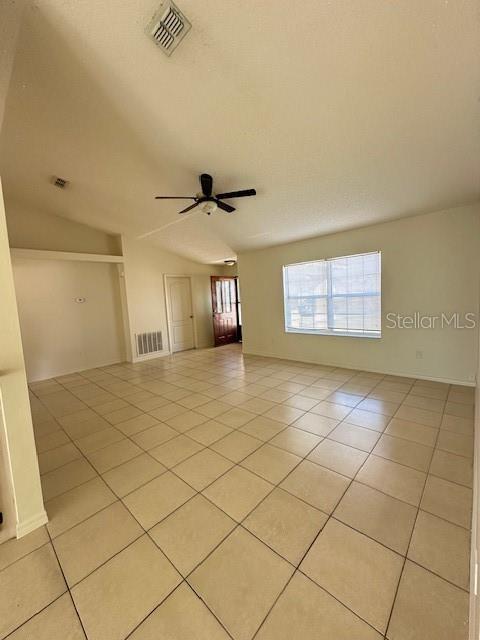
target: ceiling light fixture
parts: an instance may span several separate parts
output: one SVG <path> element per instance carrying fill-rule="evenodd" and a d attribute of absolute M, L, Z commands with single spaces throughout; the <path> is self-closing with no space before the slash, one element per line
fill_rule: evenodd
<path fill-rule="evenodd" d="M 224 260 L 224 264 L 228 266 L 235 266 L 236 264 L 236 260 L 232 259 L 226 259 L 228 260 Z"/>

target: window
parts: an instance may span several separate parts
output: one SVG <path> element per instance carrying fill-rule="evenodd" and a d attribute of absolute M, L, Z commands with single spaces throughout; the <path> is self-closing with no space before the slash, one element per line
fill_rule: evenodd
<path fill-rule="evenodd" d="M 375 337 L 381 337 L 381 252 L 369 253 L 288 265 L 283 267 L 284 279 L 285 329 L 288 332 Z"/>

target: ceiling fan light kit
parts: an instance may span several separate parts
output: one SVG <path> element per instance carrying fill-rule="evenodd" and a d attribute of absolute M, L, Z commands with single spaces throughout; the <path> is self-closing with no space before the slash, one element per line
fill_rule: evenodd
<path fill-rule="evenodd" d="M 236 208 L 223 201 L 225 199 L 245 197 L 256 195 L 256 189 L 249 189 L 222 193 L 220 194 L 213 194 L 213 179 L 211 175 L 204 173 L 199 176 L 202 191 L 194 196 L 155 196 L 155 199 L 183 199 L 194 200 L 193 204 L 181 210 L 179 214 L 187 213 L 200 205 L 203 212 L 209 215 L 218 209 L 228 213 L 233 213 Z"/>

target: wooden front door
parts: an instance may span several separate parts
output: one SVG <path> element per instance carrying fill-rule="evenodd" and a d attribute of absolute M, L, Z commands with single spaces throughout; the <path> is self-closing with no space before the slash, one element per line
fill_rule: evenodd
<path fill-rule="evenodd" d="M 212 303 L 213 311 L 213 322 L 215 346 L 236 342 L 238 341 L 237 293 L 236 284 L 236 279 L 233 277 L 211 276 Z"/>

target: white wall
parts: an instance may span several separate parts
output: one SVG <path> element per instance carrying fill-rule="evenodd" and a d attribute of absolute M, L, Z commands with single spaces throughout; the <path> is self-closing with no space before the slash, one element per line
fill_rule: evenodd
<path fill-rule="evenodd" d="M 238 262 L 242 299 L 244 352 L 392 373 L 402 375 L 434 378 L 473 384 L 476 374 L 477 331 L 473 330 L 456 330 L 452 328 L 432 330 L 396 330 L 383 328 L 382 339 L 375 339 L 287 334 L 284 329 L 282 265 L 292 263 L 377 250 L 382 250 L 382 317 L 389 311 L 407 315 L 416 311 L 426 314 L 478 312 L 480 257 L 480 204 L 400 220 L 256 251 L 239 254 Z M 416 359 L 416 350 L 423 350 L 423 359 Z"/>
<path fill-rule="evenodd" d="M 105 263 L 14 258 L 12 263 L 28 381 L 41 380 L 68 373 L 122 361 L 125 357 L 119 282 L 117 265 Z M 77 297 L 85 297 L 85 303 L 75 303 Z"/>
<path fill-rule="evenodd" d="M 119 236 L 113 236 L 102 231 L 53 214 L 34 209 L 29 206 L 7 198 L 6 202 L 7 214 L 7 223 L 10 246 L 16 248 L 24 248 L 59 251 L 116 255 L 121 255 L 121 245 Z"/>
<path fill-rule="evenodd" d="M 210 275 L 217 275 L 223 273 L 223 267 L 204 265 L 190 261 L 179 256 L 151 246 L 144 242 L 126 236 L 122 238 L 125 270 L 125 282 L 129 324 L 132 338 L 132 351 L 135 356 L 134 334 L 158 330 L 162 331 L 164 348 L 168 350 L 168 339 L 164 284 L 163 275 L 192 275 L 192 291 L 194 311 L 194 318 L 198 348 L 213 346 L 212 308 L 211 304 Z"/>

